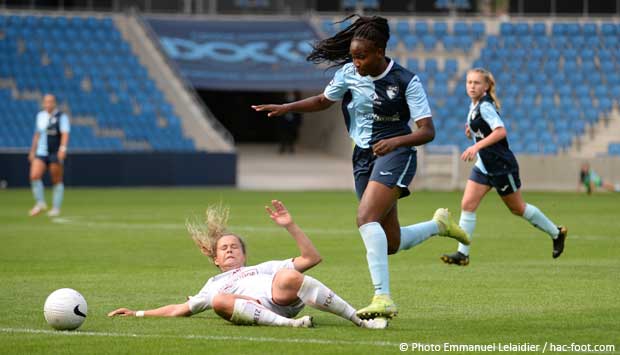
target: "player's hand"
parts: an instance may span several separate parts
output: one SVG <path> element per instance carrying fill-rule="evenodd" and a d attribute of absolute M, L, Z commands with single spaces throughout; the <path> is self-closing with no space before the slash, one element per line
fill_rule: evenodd
<path fill-rule="evenodd" d="M 398 148 L 397 142 L 395 138 L 388 138 L 390 139 L 385 139 L 381 140 L 373 145 L 372 148 L 374 154 L 378 156 L 381 156 L 389 153 Z"/>
<path fill-rule="evenodd" d="M 108 317 L 119 316 L 135 316 L 135 311 L 125 308 L 120 308 L 108 313 Z"/>
<path fill-rule="evenodd" d="M 462 153 L 461 158 L 461 160 L 466 161 L 466 162 L 471 161 L 475 159 L 479 150 L 476 145 L 473 145 L 469 147 Z"/>
<path fill-rule="evenodd" d="M 29 151 L 28 158 L 29 162 L 32 163 L 34 161 L 35 157 L 35 153 L 31 151 L 30 153 Z"/>
<path fill-rule="evenodd" d="M 66 159 L 66 151 L 58 151 L 57 155 L 58 159 L 62 162 L 63 161 Z"/>
<path fill-rule="evenodd" d="M 468 124 L 465 124 L 465 134 L 468 139 L 469 139 L 473 138 L 471 137 L 471 133 L 470 128 Z"/>
<path fill-rule="evenodd" d="M 294 223 L 291 215 L 281 201 L 275 200 L 271 201 L 273 207 L 273 211 L 269 206 L 264 206 L 271 219 L 277 224 L 283 227 L 286 227 Z"/>
<path fill-rule="evenodd" d="M 289 112 L 287 105 L 265 104 L 267 105 L 253 105 L 251 106 L 255 111 L 260 112 L 264 112 L 262 111 L 268 112 L 267 116 L 270 117 L 274 117 L 281 116 Z"/>

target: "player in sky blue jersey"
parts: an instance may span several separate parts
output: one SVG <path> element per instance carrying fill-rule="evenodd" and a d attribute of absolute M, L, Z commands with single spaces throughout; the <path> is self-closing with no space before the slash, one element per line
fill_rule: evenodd
<path fill-rule="evenodd" d="M 69 117 L 57 109 L 55 95 L 48 94 L 43 97 L 43 110 L 38 113 L 36 119 L 36 128 L 33 136 L 32 143 L 28 158 L 30 162 L 30 178 L 32 190 L 36 205 L 29 212 L 29 216 L 36 216 L 47 208 L 44 197 L 44 189 L 42 177 L 48 167 L 53 185 L 53 208 L 48 212 L 49 216 L 54 217 L 59 215 L 64 193 L 63 174 L 63 164 L 66 157 L 70 128 Z"/>
<path fill-rule="evenodd" d="M 477 157 L 477 161 L 467 182 L 461 204 L 460 226 L 472 237 L 476 222 L 476 211 L 482 199 L 491 188 L 495 188 L 503 201 L 513 214 L 521 216 L 537 228 L 545 232 L 552 238 L 553 244 L 552 258 L 557 258 L 562 254 L 567 234 L 567 227 L 557 226 L 544 215 L 537 207 L 525 202 L 520 191 L 519 167 L 516 159 L 509 147 L 506 130 L 498 111 L 501 105 L 495 94 L 495 81 L 493 75 L 487 70 L 480 68 L 469 70 L 467 75 L 466 86 L 467 93 L 471 100 L 465 133 L 469 138 L 473 138 L 474 144 L 466 149 L 461 156 L 461 160 L 470 161 Z M 445 263 L 466 266 L 469 262 L 469 245 L 459 244 L 458 251 L 453 254 L 444 254 L 441 258 Z"/>
<path fill-rule="evenodd" d="M 417 160 L 415 147 L 433 141 L 435 131 L 426 95 L 418 76 L 399 65 L 384 55 L 389 35 L 389 27 L 386 19 L 378 16 L 368 17 L 359 16 L 356 21 L 332 37 L 319 41 L 307 59 L 315 63 L 329 62 L 341 67 L 323 93 L 303 100 L 280 105 L 253 105 L 254 110 L 268 112 L 269 117 L 280 116 L 290 112 L 312 112 L 326 109 L 337 101 L 342 101 L 342 109 L 349 135 L 355 143 L 353 155 L 353 170 L 357 195 L 360 200 L 357 215 L 357 224 L 367 251 L 367 260 L 371 278 L 375 288 L 375 294 L 370 305 L 358 311 L 360 318 L 391 317 L 397 313 L 397 308 L 390 296 L 389 282 L 388 255 L 411 248 L 434 235 L 440 235 L 454 238 L 465 244 L 469 244 L 468 235 L 451 220 L 448 209 L 439 208 L 431 220 L 402 228 L 398 221 L 397 204 L 398 199 L 410 195 L 408 188 L 415 174 Z M 418 130 L 412 131 L 409 125 L 414 122 Z"/>

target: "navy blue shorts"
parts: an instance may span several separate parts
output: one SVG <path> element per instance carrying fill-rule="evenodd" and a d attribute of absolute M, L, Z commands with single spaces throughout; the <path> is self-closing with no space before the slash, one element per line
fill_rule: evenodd
<path fill-rule="evenodd" d="M 57 154 L 55 153 L 45 156 L 39 155 L 34 156 L 38 159 L 41 160 L 47 165 L 51 164 L 52 163 L 63 164 L 63 162 L 59 160 Z"/>
<path fill-rule="evenodd" d="M 358 199 L 361 199 L 369 181 L 376 181 L 390 188 L 396 186 L 400 187 L 401 193 L 399 199 L 411 195 L 408 187 L 415 175 L 417 164 L 417 153 L 415 149 L 410 147 L 401 147 L 383 156 L 377 156 L 373 153 L 371 148 L 364 149 L 355 146 L 352 159 L 353 163 L 353 171 L 355 182 L 355 187 Z"/>
<path fill-rule="evenodd" d="M 474 166 L 471 173 L 469 179 L 480 184 L 489 186 L 494 187 L 500 196 L 508 195 L 517 191 L 521 186 L 518 170 L 514 172 L 500 175 L 496 175 L 492 176 L 487 174 L 484 174 L 479 168 Z"/>

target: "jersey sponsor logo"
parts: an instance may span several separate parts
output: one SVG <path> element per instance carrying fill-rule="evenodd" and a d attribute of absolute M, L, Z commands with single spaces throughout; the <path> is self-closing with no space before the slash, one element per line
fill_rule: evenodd
<path fill-rule="evenodd" d="M 392 100 L 397 96 L 399 91 L 399 87 L 396 85 L 391 85 L 386 88 L 386 93 L 390 100 Z"/>
<path fill-rule="evenodd" d="M 79 305 L 76 305 L 74 309 L 73 310 L 74 314 L 81 317 L 86 317 L 86 315 L 79 310 Z"/>
<path fill-rule="evenodd" d="M 369 114 L 365 115 L 365 118 L 371 119 L 376 122 L 395 122 L 400 120 L 400 115 L 397 113 L 391 116 L 384 116 L 378 115 L 374 113 Z"/>

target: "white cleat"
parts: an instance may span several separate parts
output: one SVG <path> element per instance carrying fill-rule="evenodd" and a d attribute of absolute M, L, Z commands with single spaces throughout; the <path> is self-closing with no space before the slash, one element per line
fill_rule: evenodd
<path fill-rule="evenodd" d="M 303 317 L 296 319 L 294 319 L 293 327 L 300 328 L 310 328 L 314 327 L 313 320 L 312 316 L 303 316 Z"/>
<path fill-rule="evenodd" d="M 29 212 L 29 216 L 33 217 L 39 214 L 47 209 L 47 205 L 44 203 L 39 202 L 35 204 L 35 205 Z"/>
<path fill-rule="evenodd" d="M 387 318 L 383 317 L 377 317 L 379 318 L 369 319 L 365 319 L 360 323 L 360 327 L 362 328 L 373 329 L 385 329 L 387 328 L 389 323 L 388 322 Z"/>
<path fill-rule="evenodd" d="M 60 209 L 56 208 L 53 208 L 46 214 L 50 217 L 58 217 L 60 214 Z"/>

